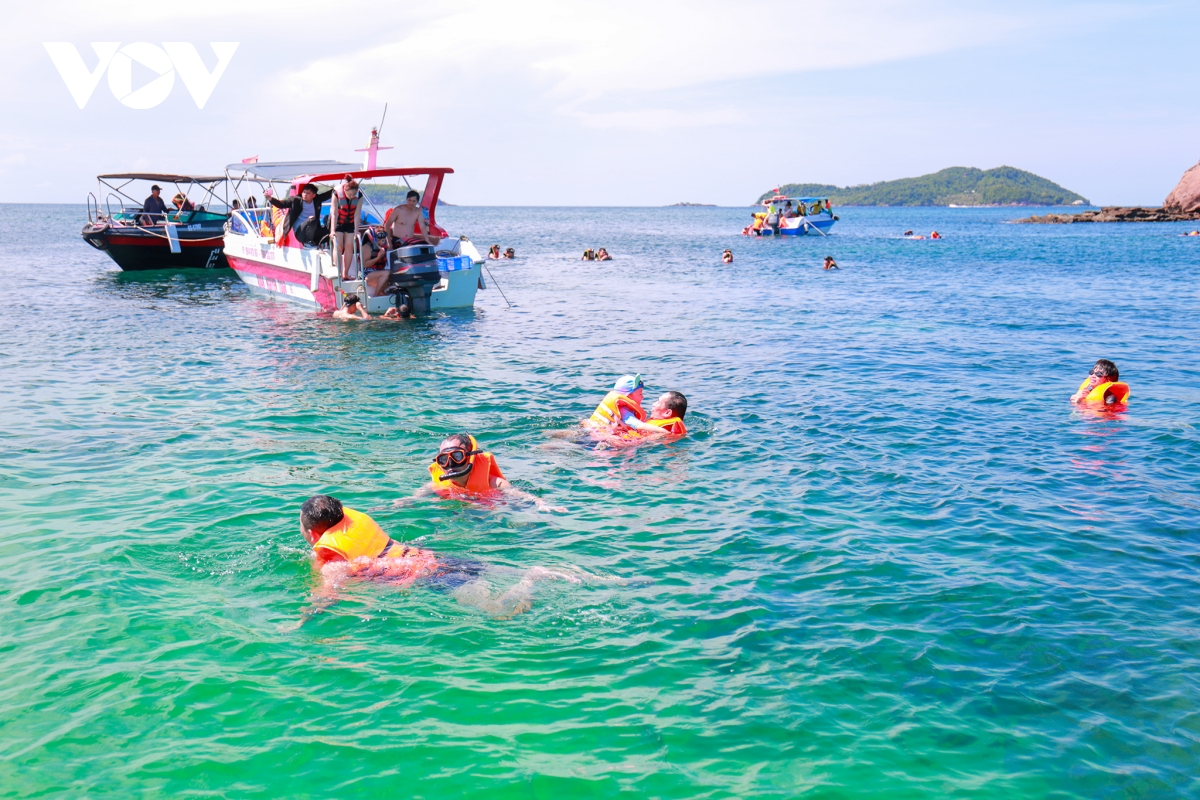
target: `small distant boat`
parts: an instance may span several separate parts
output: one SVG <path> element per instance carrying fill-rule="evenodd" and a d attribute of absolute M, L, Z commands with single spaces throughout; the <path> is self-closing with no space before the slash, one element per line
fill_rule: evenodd
<path fill-rule="evenodd" d="M 371 186 L 365 182 L 380 178 L 396 178 L 411 186 L 410 179 L 425 177 L 419 205 L 431 233 L 443 238 L 436 248 L 427 244 L 404 246 L 389 251 L 388 274 L 382 295 L 371 296 L 361 272 L 361 240 L 355 238 L 348 281 L 342 278 L 335 238 L 328 237 L 315 246 L 301 244 L 290 230 L 280 244 L 276 242 L 275 228 L 286 213 L 272 207 L 234 209 L 225 234 L 225 253 L 232 268 L 250 288 L 331 311 L 344 306 L 344 296 L 356 293 L 369 313 L 378 314 L 405 304 L 416 314 L 428 313 L 431 309 L 473 307 L 477 289 L 482 287 L 482 257 L 466 235 L 453 238 L 435 222 L 438 197 L 445 176 L 453 172 L 451 168 L 365 168 L 356 164 L 332 161 L 232 164 L 226 171 L 236 193 L 250 185 L 262 189 L 280 183 L 289 187 L 295 196 L 304 184 L 314 184 L 320 192 L 337 187 L 347 174 L 356 179 L 368 201 L 363 221 L 368 225 L 381 225 L 387 212 L 370 202 Z M 332 202 L 323 205 L 323 215 L 330 213 Z"/>
<path fill-rule="evenodd" d="M 88 220 L 82 230 L 82 237 L 90 245 L 106 253 L 123 271 L 191 268 L 210 269 L 229 267 L 222 250 L 224 227 L 229 217 L 227 199 L 217 195 L 226 183 L 226 176 L 195 176 L 160 173 L 122 173 L 98 176 L 98 190 L 87 197 Z M 150 195 L 150 184 L 173 185 L 176 194 L 184 195 L 182 207 L 162 213 L 146 213 L 138 194 Z M 165 190 L 161 193 L 169 209 L 171 204 Z"/>
<path fill-rule="evenodd" d="M 754 212 L 754 221 L 742 231 L 743 235 L 773 236 L 827 235 L 829 230 L 839 218 L 833 214 L 828 197 L 791 197 L 777 193 L 762 202 L 763 211 Z M 787 218 L 784 215 L 790 202 L 792 211 L 796 216 Z"/>

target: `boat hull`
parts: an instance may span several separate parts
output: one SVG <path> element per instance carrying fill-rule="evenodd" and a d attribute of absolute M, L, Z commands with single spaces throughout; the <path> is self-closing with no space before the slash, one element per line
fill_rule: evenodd
<path fill-rule="evenodd" d="M 777 233 L 765 228 L 760 231 L 752 231 L 749 235 L 768 237 L 779 236 L 803 236 L 807 235 L 818 236 L 828 233 L 837 220 L 829 218 L 807 218 L 799 220 L 799 224 L 794 227 L 780 227 Z"/>
<path fill-rule="evenodd" d="M 225 255 L 231 267 L 246 285 L 255 290 L 329 311 L 337 309 L 340 292 L 344 290 L 365 296 L 358 281 L 343 285 L 327 252 L 315 249 L 277 246 L 268 238 L 230 233 L 226 235 Z M 430 308 L 437 309 L 472 307 L 480 281 L 481 264 L 475 262 L 469 257 L 461 256 L 453 259 L 438 258 L 440 281 L 431 294 Z M 365 298 L 367 313 L 381 314 L 394 304 L 391 296 Z"/>
<path fill-rule="evenodd" d="M 172 253 L 169 243 L 160 228 L 143 230 L 136 228 L 125 229 L 88 226 L 81 235 L 88 244 L 104 252 L 124 271 L 142 271 L 172 269 L 210 269 L 227 268 L 229 264 L 223 253 L 223 235 L 220 230 L 190 231 L 182 230 L 178 231 L 179 253 Z"/>

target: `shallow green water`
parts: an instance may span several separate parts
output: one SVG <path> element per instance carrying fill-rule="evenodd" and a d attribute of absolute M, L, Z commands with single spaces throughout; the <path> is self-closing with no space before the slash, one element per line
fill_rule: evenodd
<path fill-rule="evenodd" d="M 0 281 L 11 304 L 0 347 L 7 390 L 0 401 L 0 622 L 0 786 L 6 796 L 607 797 L 622 791 L 645 797 L 1200 797 L 1200 499 L 1198 242 L 1171 226 L 1011 227 L 1006 210 L 845 210 L 834 237 L 781 243 L 741 240 L 742 210 L 447 209 L 450 229 L 517 248 L 520 260 L 492 267 L 513 308 L 489 288 L 474 309 L 408 325 L 345 325 L 246 291 L 230 273 L 123 275 L 78 239 L 80 208 L 0 206 Z M 440 437 L 462 429 L 477 434 L 516 484 L 568 509 L 564 515 L 434 500 L 374 515 L 395 538 L 493 565 L 498 590 L 535 564 L 641 581 L 626 586 L 539 584 L 532 612 L 497 621 L 427 587 L 355 586 L 330 610 L 291 632 L 315 584 L 295 518 L 303 498 L 324 490 L 363 510 L 416 490 Z M 587 415 L 614 378 L 627 370 L 689 395 L 691 438 L 673 445 L 606 454 L 549 436 Z M 1128 413 L 1100 419 L 1074 412 L 1065 401 L 1097 356 L 1114 358 L 1134 390 Z M 584 246 L 607 246 L 619 259 L 603 265 L 575 261 Z M 898 231 L 939 228 L 944 242 L 904 242 Z M 731 268 L 715 262 L 727 245 L 738 255 Z M 827 252 L 845 269 L 819 270 Z"/>

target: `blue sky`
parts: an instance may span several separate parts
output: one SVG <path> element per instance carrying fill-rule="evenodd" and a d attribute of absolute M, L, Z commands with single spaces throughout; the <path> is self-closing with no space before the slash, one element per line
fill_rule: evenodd
<path fill-rule="evenodd" d="M 7 10 L 0 38 L 5 74 L 0 88 L 0 202 L 80 202 L 99 172 L 143 170 L 211 172 L 249 155 L 268 160 L 318 158 L 352 159 L 388 102 L 384 142 L 396 146 L 380 163 L 455 167 L 444 194 L 451 202 L 486 205 L 661 205 L 679 201 L 740 205 L 780 182 L 860 183 L 922 174 L 949 166 L 1014 166 L 1037 172 L 1101 204 L 1159 204 L 1185 169 L 1200 161 L 1200 107 L 1195 100 L 1195 56 L 1200 4 L 1176 2 L 891 2 L 860 0 L 778 3 L 653 0 L 607 2 L 467 0 L 415 4 L 306 2 L 263 4 L 213 0 L 202 5 L 157 4 L 115 15 L 108 4 L 45 2 Z M 128 109 L 102 80 L 83 110 L 77 107 L 42 43 L 48 40 L 74 43 L 89 69 L 97 63 L 89 42 L 193 42 L 209 69 L 217 60 L 208 42 L 238 42 L 238 49 L 202 110 L 179 80 L 161 106 Z M 134 89 L 155 74 L 134 65 Z"/>

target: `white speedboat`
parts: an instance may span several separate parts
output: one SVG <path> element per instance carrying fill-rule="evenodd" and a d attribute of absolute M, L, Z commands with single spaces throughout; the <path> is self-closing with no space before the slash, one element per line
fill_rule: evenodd
<path fill-rule="evenodd" d="M 355 294 L 363 301 L 368 312 L 377 314 L 406 303 L 416 315 L 437 309 L 473 307 L 477 289 L 482 287 L 482 256 L 466 236 L 451 237 L 436 222 L 436 210 L 442 183 L 451 168 L 399 168 L 365 169 L 356 164 L 331 161 L 304 162 L 240 163 L 227 167 L 228 180 L 242 207 L 232 212 L 224 235 L 224 252 L 230 266 L 249 287 L 331 311 L 342 306 L 345 295 Z M 277 244 L 275 228 L 287 212 L 271 207 L 245 207 L 250 198 L 241 198 L 248 189 L 290 185 L 293 195 L 305 184 L 314 184 L 320 192 L 339 185 L 346 174 L 356 178 L 367 200 L 363 216 L 365 225 L 382 224 L 388 208 L 378 208 L 369 200 L 374 179 L 401 179 L 408 186 L 426 179 L 419 203 L 431 234 L 442 237 L 438 244 L 402 247 L 389 251 L 387 265 L 390 274 L 377 296 L 371 296 L 361 269 L 361 242 L 356 236 L 348 280 L 342 278 L 335 237 L 324 238 L 318 245 L 302 245 L 290 230 Z M 329 201 L 322 210 L 327 217 L 333 204 Z"/>

